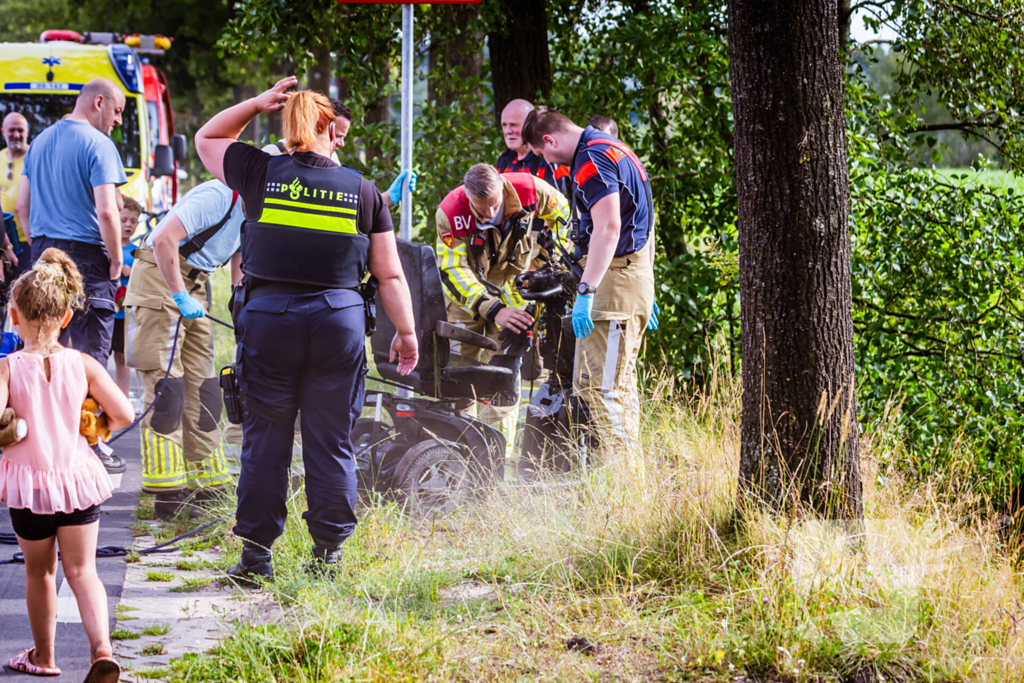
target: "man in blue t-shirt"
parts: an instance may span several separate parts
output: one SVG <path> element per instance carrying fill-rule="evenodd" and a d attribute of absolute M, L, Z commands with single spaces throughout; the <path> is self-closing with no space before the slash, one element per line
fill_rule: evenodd
<path fill-rule="evenodd" d="M 87 299 L 84 310 L 76 313 L 61 337 L 61 343 L 89 354 L 104 364 L 110 354 L 116 308 L 115 294 L 123 263 L 120 234 L 118 187 L 128 181 L 119 155 L 109 135 L 115 126 L 120 124 L 125 102 L 124 93 L 107 78 L 96 78 L 83 85 L 72 113 L 38 135 L 26 156 L 16 206 L 18 221 L 31 241 L 34 261 L 46 248 L 56 247 L 68 253 L 77 265 L 84 279 Z"/>

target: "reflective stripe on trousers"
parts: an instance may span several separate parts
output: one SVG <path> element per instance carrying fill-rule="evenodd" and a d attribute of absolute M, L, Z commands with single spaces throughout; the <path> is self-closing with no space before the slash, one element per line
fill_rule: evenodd
<path fill-rule="evenodd" d="M 143 429 L 141 434 L 143 471 L 142 480 L 144 491 L 150 493 L 214 486 L 223 486 L 232 482 L 222 445 L 201 460 L 192 462 L 184 460 L 181 447 L 172 440 L 157 433 L 150 429 Z"/>

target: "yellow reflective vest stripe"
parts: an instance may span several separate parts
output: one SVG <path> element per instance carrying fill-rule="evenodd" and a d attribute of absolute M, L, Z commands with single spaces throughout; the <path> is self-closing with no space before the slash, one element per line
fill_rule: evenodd
<path fill-rule="evenodd" d="M 265 200 L 265 205 L 258 220 L 259 223 L 268 224 L 346 234 L 359 234 L 355 218 L 305 213 L 300 211 L 270 208 L 266 206 L 269 202 Z"/>

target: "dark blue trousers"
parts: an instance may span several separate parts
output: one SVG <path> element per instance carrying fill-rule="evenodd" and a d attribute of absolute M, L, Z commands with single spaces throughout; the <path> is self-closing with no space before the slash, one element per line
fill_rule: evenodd
<path fill-rule="evenodd" d="M 354 531 L 356 524 L 357 477 L 350 432 L 363 404 L 365 356 L 365 323 L 361 297 L 353 290 L 332 290 L 313 294 L 274 294 L 249 301 L 238 316 L 238 368 L 240 385 L 246 401 L 235 535 L 267 548 L 283 533 L 296 412 L 300 411 L 307 512 L 303 515 L 315 544 L 337 547 Z"/>
<path fill-rule="evenodd" d="M 110 260 L 104 248 L 97 245 L 76 241 L 39 237 L 32 240 L 32 262 L 38 259 L 45 249 L 55 247 L 67 253 L 76 264 L 84 280 L 86 299 L 83 309 L 75 311 L 69 324 L 61 334 L 60 343 L 88 354 L 105 366 L 111 350 L 116 309 L 115 296 L 117 284 L 109 278 Z"/>

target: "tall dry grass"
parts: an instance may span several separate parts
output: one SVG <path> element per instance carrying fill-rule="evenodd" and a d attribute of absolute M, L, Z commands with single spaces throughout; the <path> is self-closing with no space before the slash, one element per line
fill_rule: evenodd
<path fill-rule="evenodd" d="M 178 666 L 188 680 L 581 680 L 736 680 L 742 673 L 779 681 L 957 680 L 1024 681 L 1024 659 L 1021 655 L 1021 581 L 970 491 L 957 489 L 955 477 L 910 481 L 891 471 L 879 478 L 878 463 L 907 461 L 881 425 L 862 442 L 865 524 L 856 531 L 809 517 L 756 514 L 736 523 L 739 390 L 728 378 L 717 378 L 708 394 L 680 401 L 666 383 L 654 385 L 643 400 L 643 477 L 623 459 L 582 473 L 575 481 L 525 488 L 507 482 L 481 493 L 477 501 L 447 518 L 413 523 L 393 504 L 366 509 L 357 534 L 347 543 L 344 572 L 328 580 L 312 579 L 300 569 L 310 545 L 296 513 L 275 549 L 278 580 L 271 587 L 284 609 L 269 625 L 236 624 L 219 652 Z M 565 647 L 572 636 L 598 644 L 600 650 L 588 657 Z"/>

